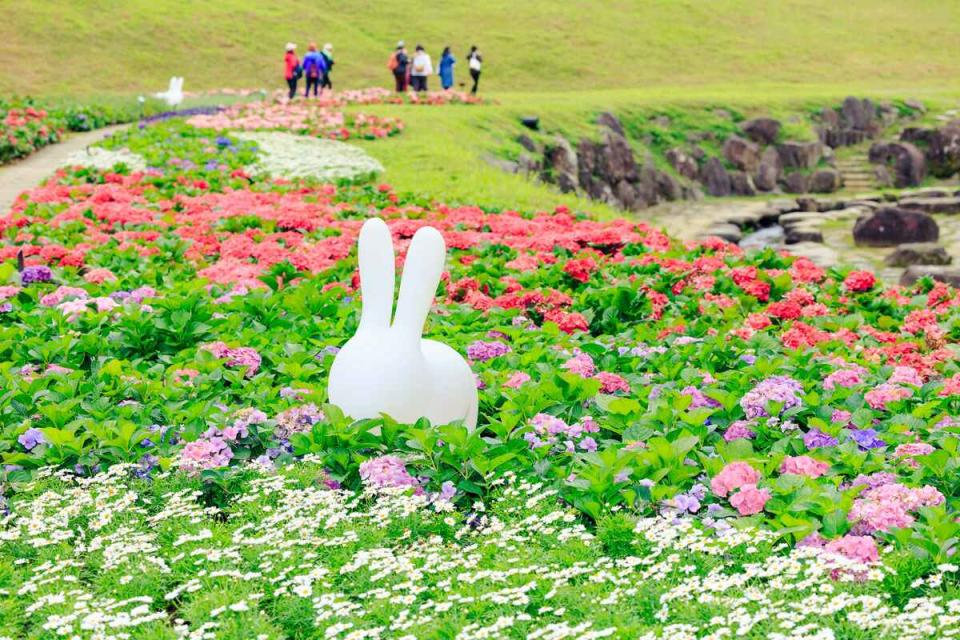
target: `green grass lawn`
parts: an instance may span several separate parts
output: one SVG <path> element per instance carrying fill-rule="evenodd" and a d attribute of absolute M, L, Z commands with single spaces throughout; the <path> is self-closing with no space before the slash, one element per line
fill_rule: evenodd
<path fill-rule="evenodd" d="M 279 86 L 283 43 L 334 42 L 337 54 L 336 83 L 356 87 L 388 83 L 387 58 L 397 39 L 424 43 L 435 57 L 447 43 L 463 58 L 469 45 L 478 43 L 488 60 L 482 87 L 492 92 L 688 86 L 726 84 L 733 89 L 759 82 L 820 85 L 868 84 L 890 88 L 955 86 L 960 70 L 956 47 L 960 26 L 960 2 L 925 0 L 907 3 L 896 0 L 780 0 L 609 0 L 525 1 L 496 0 L 435 2 L 350 0 L 318 3 L 305 0 L 265 3 L 243 0 L 193 2 L 186 0 L 3 0 L 0 27 L 0 92 L 69 93 L 159 91 L 173 74 L 186 76 L 186 89 Z M 465 63 L 460 65 L 460 80 L 466 79 Z"/>

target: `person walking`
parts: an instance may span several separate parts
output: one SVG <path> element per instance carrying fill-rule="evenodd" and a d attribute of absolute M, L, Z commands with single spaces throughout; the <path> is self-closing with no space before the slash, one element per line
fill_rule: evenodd
<path fill-rule="evenodd" d="M 332 84 L 330 76 L 334 63 L 333 52 L 333 45 L 330 43 L 326 43 L 323 48 L 321 55 L 324 59 L 325 63 L 325 70 L 322 77 L 321 84 L 321 93 L 324 88 L 331 90 L 332 92 Z"/>
<path fill-rule="evenodd" d="M 296 94 L 298 81 L 302 73 L 300 62 L 295 53 L 296 45 L 293 43 L 287 43 L 284 61 L 285 67 L 285 78 L 287 82 L 289 90 L 288 98 L 293 99 Z"/>
<path fill-rule="evenodd" d="M 475 95 L 478 90 L 478 86 L 481 73 L 482 61 L 482 57 L 476 45 L 473 45 L 467 57 L 469 70 L 473 83 L 471 94 Z"/>
<path fill-rule="evenodd" d="M 395 50 L 388 62 L 388 67 L 394 75 L 396 86 L 396 90 L 399 94 L 405 92 L 407 88 L 407 76 L 409 61 L 404 42 L 399 41 Z"/>
<path fill-rule="evenodd" d="M 438 74 L 440 77 L 442 87 L 445 91 L 450 89 L 454 84 L 454 76 L 453 71 L 456 60 L 451 51 L 451 49 L 448 45 L 443 51 L 439 63 Z"/>
<path fill-rule="evenodd" d="M 306 87 L 304 97 L 308 98 L 312 87 L 314 97 L 318 96 L 318 89 L 321 79 L 326 71 L 326 65 L 324 57 L 317 51 L 317 47 L 315 43 L 309 43 L 308 51 L 303 60 L 302 66 Z"/>
<path fill-rule="evenodd" d="M 434 72 L 431 58 L 422 45 L 418 44 L 412 62 L 411 77 L 412 87 L 414 91 L 421 92 L 427 91 L 428 79 Z"/>

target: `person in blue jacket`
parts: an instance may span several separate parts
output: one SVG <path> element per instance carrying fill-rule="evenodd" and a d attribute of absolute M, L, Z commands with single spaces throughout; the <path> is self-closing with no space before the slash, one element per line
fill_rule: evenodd
<path fill-rule="evenodd" d="M 438 75 L 440 76 L 442 88 L 448 91 L 454 84 L 454 77 L 453 72 L 456 61 L 455 57 L 451 54 L 451 48 L 448 46 L 443 50 L 438 69 Z"/>
<path fill-rule="evenodd" d="M 317 47 L 315 43 L 310 43 L 308 52 L 304 57 L 302 63 L 303 73 L 306 79 L 306 88 L 304 96 L 308 98 L 312 87 L 315 98 L 318 94 L 319 83 L 327 71 L 325 58 L 317 51 Z"/>

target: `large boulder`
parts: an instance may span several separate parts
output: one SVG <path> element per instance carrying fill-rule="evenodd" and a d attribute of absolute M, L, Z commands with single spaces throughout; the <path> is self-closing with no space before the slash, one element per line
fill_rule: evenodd
<path fill-rule="evenodd" d="M 900 278 L 900 286 L 911 286 L 923 277 L 929 277 L 936 281 L 947 283 L 955 287 L 960 287 L 960 267 L 956 267 L 925 265 L 915 265 L 907 268 Z"/>
<path fill-rule="evenodd" d="M 665 156 L 667 160 L 676 172 L 681 176 L 690 180 L 694 180 L 698 177 L 699 169 L 697 162 L 692 155 L 688 154 L 678 147 L 674 147 L 666 151 Z"/>
<path fill-rule="evenodd" d="M 775 143 L 781 127 L 781 123 L 776 119 L 765 117 L 761 117 L 745 121 L 741 126 L 742 129 L 749 139 L 761 145 L 769 145 Z"/>
<path fill-rule="evenodd" d="M 781 182 L 783 189 L 786 193 L 800 194 L 808 192 L 808 177 L 804 174 L 800 172 L 794 172 L 783 176 Z"/>
<path fill-rule="evenodd" d="M 935 130 L 930 139 L 926 155 L 928 162 L 930 173 L 938 178 L 949 178 L 960 171 L 960 121 L 954 121 L 948 126 Z"/>
<path fill-rule="evenodd" d="M 684 199 L 686 195 L 686 191 L 680 181 L 670 174 L 664 171 L 657 171 L 656 178 L 657 189 L 659 196 L 669 201 L 674 201 Z"/>
<path fill-rule="evenodd" d="M 760 162 L 760 147 L 755 143 L 735 135 L 728 138 L 724 143 L 723 150 L 724 157 L 734 166 L 741 171 L 752 173 L 756 171 Z"/>
<path fill-rule="evenodd" d="M 625 137 L 610 129 L 606 133 L 600 162 L 599 173 L 609 184 L 614 185 L 624 180 L 635 183 L 639 178 L 639 173 L 632 149 Z"/>
<path fill-rule="evenodd" d="M 853 235 L 855 243 L 859 246 L 890 247 L 906 243 L 917 243 L 936 242 L 939 238 L 939 227 L 932 217 L 922 212 L 892 207 L 883 207 L 858 219 L 854 226 Z"/>
<path fill-rule="evenodd" d="M 894 186 L 901 188 L 920 185 L 926 174 L 926 162 L 923 154 L 914 144 L 907 142 L 879 142 L 872 145 L 869 151 L 868 158 L 871 163 L 883 165 L 891 170 L 891 177 Z"/>
<path fill-rule="evenodd" d="M 908 243 L 900 245 L 883 260 L 886 265 L 894 267 L 905 267 L 915 265 L 947 265 L 951 263 L 952 259 L 943 246 L 935 243 Z"/>
<path fill-rule="evenodd" d="M 777 183 L 782 173 L 782 164 L 778 153 L 774 147 L 767 147 L 761 155 L 759 165 L 754 177 L 754 183 L 757 189 L 763 191 L 772 191 L 777 188 Z"/>
<path fill-rule="evenodd" d="M 577 147 L 578 169 L 578 177 L 581 188 L 586 191 L 591 199 L 598 200 L 602 199 L 605 184 L 599 176 L 599 169 L 602 153 L 602 144 L 587 138 L 582 138 L 579 142 Z"/>
<path fill-rule="evenodd" d="M 569 141 L 561 136 L 556 136 L 551 144 L 546 147 L 544 153 L 544 179 L 558 185 L 563 192 L 575 192 L 579 184 L 578 173 L 578 157 Z"/>
<path fill-rule="evenodd" d="M 879 129 L 879 124 L 877 121 L 877 106 L 869 99 L 858 99 L 852 96 L 848 96 L 844 101 L 840 114 L 841 126 L 844 129 L 849 129 L 862 131 L 868 134 L 875 134 Z"/>
<path fill-rule="evenodd" d="M 814 193 L 831 193 L 839 190 L 842 186 L 843 182 L 839 171 L 833 168 L 823 168 L 816 171 L 810 176 L 809 190 Z"/>
<path fill-rule="evenodd" d="M 820 142 L 804 142 L 789 141 L 775 145 L 783 167 L 791 169 L 812 169 L 818 164 L 822 156 L 822 146 Z"/>
<path fill-rule="evenodd" d="M 732 191 L 731 179 L 729 174 L 723 164 L 718 158 L 712 157 L 707 160 L 702 167 L 700 173 L 700 181 L 704 186 L 708 194 L 712 196 L 722 197 L 731 195 Z"/>
<path fill-rule="evenodd" d="M 625 132 L 621 122 L 615 115 L 609 112 L 603 112 L 597 116 L 597 124 L 610 129 L 621 136 L 625 136 Z"/>
<path fill-rule="evenodd" d="M 731 188 L 733 195 L 742 196 L 754 196 L 757 192 L 751 176 L 747 173 L 743 171 L 731 171 L 729 173 L 731 184 Z"/>

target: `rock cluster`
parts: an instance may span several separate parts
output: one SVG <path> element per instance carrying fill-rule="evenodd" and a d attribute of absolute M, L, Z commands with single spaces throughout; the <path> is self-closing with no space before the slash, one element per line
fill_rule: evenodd
<path fill-rule="evenodd" d="M 575 148 L 565 137 L 557 136 L 542 149 L 543 163 L 538 167 L 541 180 L 557 185 L 562 192 L 583 194 L 594 200 L 602 201 L 626 210 L 639 210 L 664 201 L 700 198 L 700 190 L 689 181 L 696 173 L 696 163 L 690 158 L 685 169 L 689 174 L 679 170 L 680 178 L 657 168 L 650 157 L 638 163 L 621 123 L 613 114 L 604 113 L 597 119 L 601 129 L 601 140 L 581 139 Z"/>
<path fill-rule="evenodd" d="M 831 148 L 856 145 L 870 139 L 875 139 L 882 130 L 896 121 L 897 113 L 894 107 L 889 104 L 877 105 L 870 100 L 848 96 L 840 109 L 824 108 L 820 114 L 820 124 L 817 129 L 820 140 Z"/>

